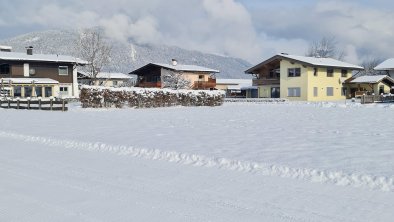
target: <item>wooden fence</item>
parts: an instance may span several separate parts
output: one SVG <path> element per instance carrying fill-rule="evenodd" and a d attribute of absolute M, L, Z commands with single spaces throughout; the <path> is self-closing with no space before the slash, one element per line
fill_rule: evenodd
<path fill-rule="evenodd" d="M 361 102 L 362 104 L 373 103 L 379 102 L 380 103 L 385 103 L 394 102 L 394 95 L 365 95 L 361 96 Z"/>
<path fill-rule="evenodd" d="M 35 99 L 20 99 L 9 98 L 5 99 L 0 99 L 0 108 L 11 109 L 20 109 L 35 110 L 39 110 L 60 111 L 68 111 L 68 107 L 67 106 L 68 102 L 65 100 L 57 100 L 51 99 L 47 100 Z"/>

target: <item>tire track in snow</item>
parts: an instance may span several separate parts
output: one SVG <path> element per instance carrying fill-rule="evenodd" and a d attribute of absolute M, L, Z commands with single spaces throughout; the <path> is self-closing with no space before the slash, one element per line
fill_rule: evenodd
<path fill-rule="evenodd" d="M 96 152 L 105 152 L 125 156 L 129 156 L 153 160 L 160 160 L 182 164 L 204 167 L 216 167 L 221 169 L 255 173 L 268 176 L 277 176 L 285 178 L 290 178 L 322 183 L 329 183 L 342 186 L 365 187 L 376 190 L 394 192 L 394 177 L 375 176 L 366 174 L 347 174 L 340 171 L 326 171 L 304 168 L 292 168 L 284 166 L 254 162 L 233 160 L 227 158 L 209 157 L 201 155 L 182 153 L 174 151 L 163 151 L 156 149 L 137 148 L 132 146 L 120 145 L 113 145 L 97 142 L 84 142 L 69 140 L 63 140 L 45 137 L 33 136 L 14 133 L 4 131 L 0 131 L 0 137 L 22 141 L 50 146 L 62 147 L 72 149 Z"/>

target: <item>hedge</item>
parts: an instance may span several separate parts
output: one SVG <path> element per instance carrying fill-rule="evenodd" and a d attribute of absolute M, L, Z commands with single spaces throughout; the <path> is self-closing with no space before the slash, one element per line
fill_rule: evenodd
<path fill-rule="evenodd" d="M 138 108 L 168 107 L 171 106 L 219 106 L 223 104 L 225 95 L 224 91 L 218 90 L 211 91 L 207 90 L 173 90 L 167 89 L 127 87 L 121 88 L 116 88 L 96 86 L 83 86 L 80 95 L 80 100 L 83 108 L 107 108 L 112 107 L 121 108 L 126 106 Z"/>

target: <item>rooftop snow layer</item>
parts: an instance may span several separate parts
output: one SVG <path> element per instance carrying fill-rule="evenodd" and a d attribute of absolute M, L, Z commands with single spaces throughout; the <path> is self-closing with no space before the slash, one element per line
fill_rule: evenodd
<path fill-rule="evenodd" d="M 34 84 L 58 84 L 59 82 L 55 80 L 48 78 L 1 78 L 1 82 L 2 81 L 6 83 L 9 83 L 10 81 L 14 84 L 32 84 L 34 80 Z"/>
<path fill-rule="evenodd" d="M 356 79 L 350 81 L 350 83 L 377 83 L 381 81 L 386 78 L 390 79 L 393 83 L 394 81 L 394 80 L 389 77 L 386 75 L 375 75 L 373 76 L 362 76 L 355 78 Z"/>
<path fill-rule="evenodd" d="M 76 63 L 85 65 L 89 63 L 88 62 L 75 57 L 69 56 L 50 54 L 37 54 L 29 55 L 25 53 L 11 52 L 1 52 L 0 50 L 0 60 L 24 61 L 36 61 L 55 62 Z"/>
<path fill-rule="evenodd" d="M 391 59 L 388 59 L 383 62 L 374 68 L 376 70 L 393 70 L 394 68 L 394 58 L 389 58 Z"/>
<path fill-rule="evenodd" d="M 159 66 L 173 70 L 180 71 L 188 71 L 205 72 L 218 73 L 221 71 L 217 70 L 208 68 L 200 66 L 194 65 L 179 65 L 179 64 L 174 66 L 174 65 L 162 63 L 151 63 L 151 64 Z"/>
<path fill-rule="evenodd" d="M 113 73 L 105 72 L 101 72 L 97 74 L 96 78 L 103 79 L 132 79 L 133 77 L 127 74 L 121 73 Z M 91 76 L 86 72 L 80 71 L 79 71 L 78 72 L 78 73 L 87 77 Z"/>
<path fill-rule="evenodd" d="M 252 79 L 216 79 L 216 84 L 218 85 L 222 84 L 223 85 L 228 85 L 228 87 L 227 88 L 231 90 L 240 90 L 244 88 L 248 88 L 252 87 Z"/>
<path fill-rule="evenodd" d="M 358 69 L 364 69 L 363 67 L 356 65 L 340 61 L 335 59 L 329 58 L 324 58 L 310 57 L 293 55 L 281 54 L 277 54 L 280 56 L 291 59 L 307 63 L 318 66 L 337 67 L 349 68 Z"/>

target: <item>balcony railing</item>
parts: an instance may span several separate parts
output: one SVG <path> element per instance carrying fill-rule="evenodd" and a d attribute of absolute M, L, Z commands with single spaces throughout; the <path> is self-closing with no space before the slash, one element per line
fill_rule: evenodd
<path fill-rule="evenodd" d="M 142 81 L 136 84 L 137 87 L 148 88 L 161 88 L 161 82 L 148 82 Z"/>
<path fill-rule="evenodd" d="M 259 79 L 253 79 L 252 82 L 253 86 L 270 85 L 279 85 L 280 83 L 280 79 L 271 79 L 261 78 Z"/>
<path fill-rule="evenodd" d="M 208 89 L 215 88 L 216 86 L 216 79 L 208 78 L 208 81 L 194 81 L 192 88 L 195 89 Z"/>

